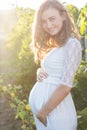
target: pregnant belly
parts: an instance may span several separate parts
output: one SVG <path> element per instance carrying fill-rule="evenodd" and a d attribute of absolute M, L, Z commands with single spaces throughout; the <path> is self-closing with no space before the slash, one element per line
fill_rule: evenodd
<path fill-rule="evenodd" d="M 29 96 L 29 103 L 33 112 L 36 114 L 38 110 L 39 111 L 41 109 L 44 104 L 45 100 L 44 102 L 46 93 L 45 91 L 47 90 L 44 89 L 45 85 L 46 84 L 42 83 L 44 84 L 37 82 L 32 89 Z"/>
<path fill-rule="evenodd" d="M 32 89 L 29 96 L 29 103 L 31 108 L 34 114 L 35 113 L 36 114 L 43 106 L 47 101 L 51 95 L 58 85 L 54 84 L 52 84 L 44 82 L 37 82 Z"/>

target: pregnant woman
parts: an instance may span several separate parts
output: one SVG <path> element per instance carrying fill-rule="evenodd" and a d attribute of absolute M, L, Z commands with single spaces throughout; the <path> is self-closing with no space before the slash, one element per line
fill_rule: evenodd
<path fill-rule="evenodd" d="M 31 107 L 35 121 L 37 130 L 77 130 L 77 116 L 75 108 L 71 94 L 72 84 L 73 84 L 74 76 L 79 66 L 81 61 L 82 55 L 81 43 L 79 42 L 78 35 L 76 29 L 76 28 L 72 19 L 64 7 L 61 3 L 55 0 L 47 0 L 42 3 L 37 11 L 36 10 L 35 16 L 32 35 L 32 41 L 31 48 L 34 53 L 35 57 L 35 62 L 41 61 L 40 62 L 41 67 L 39 70 L 37 76 L 37 81 L 33 87 L 30 93 L 29 98 L 29 103 Z"/>

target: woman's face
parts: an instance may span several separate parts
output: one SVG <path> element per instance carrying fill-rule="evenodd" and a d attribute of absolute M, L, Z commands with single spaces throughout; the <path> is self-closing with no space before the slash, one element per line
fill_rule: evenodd
<path fill-rule="evenodd" d="M 54 8 L 51 7 L 47 9 L 42 13 L 42 24 L 44 31 L 48 33 L 49 35 L 54 36 L 60 32 L 62 28 L 64 19 L 63 16 L 61 16 L 58 10 Z"/>

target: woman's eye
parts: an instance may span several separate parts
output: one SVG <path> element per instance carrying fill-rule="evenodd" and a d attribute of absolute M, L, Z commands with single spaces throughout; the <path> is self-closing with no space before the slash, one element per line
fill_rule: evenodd
<path fill-rule="evenodd" d="M 52 17 L 48 20 L 53 21 L 55 20 L 55 17 Z"/>
<path fill-rule="evenodd" d="M 54 17 L 50 17 L 47 19 L 51 22 L 55 21 L 56 18 Z M 42 20 L 42 24 L 45 24 L 47 21 L 48 20 Z"/>

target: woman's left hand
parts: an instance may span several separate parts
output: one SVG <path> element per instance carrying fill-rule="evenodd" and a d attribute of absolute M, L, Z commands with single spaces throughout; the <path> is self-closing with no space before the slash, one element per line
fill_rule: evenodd
<path fill-rule="evenodd" d="M 46 126 L 47 126 L 47 116 L 44 116 L 46 115 L 39 112 L 38 113 L 36 116 L 39 120 L 40 121 Z"/>

